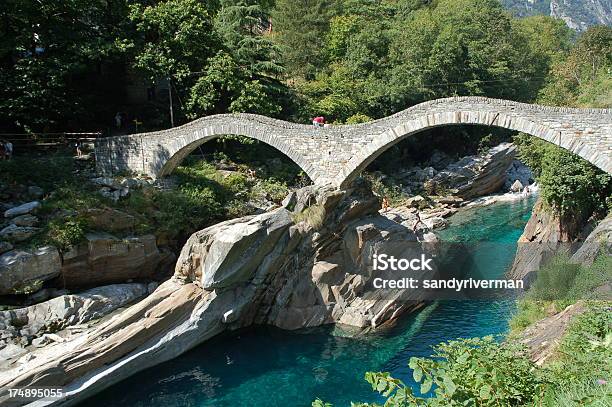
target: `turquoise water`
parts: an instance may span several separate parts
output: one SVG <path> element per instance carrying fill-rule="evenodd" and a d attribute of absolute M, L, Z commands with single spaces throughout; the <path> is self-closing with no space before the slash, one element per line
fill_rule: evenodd
<path fill-rule="evenodd" d="M 507 331 L 509 318 L 514 309 L 512 300 L 470 300 L 466 301 L 440 301 L 402 319 L 398 325 L 388 331 L 357 338 L 344 337 L 337 328 L 327 327 L 289 332 L 264 327 L 220 337 L 201 346 L 176 359 L 142 372 L 108 389 L 83 405 L 89 406 L 133 406 L 172 407 L 195 406 L 234 407 L 238 406 L 265 407 L 310 406 L 312 400 L 318 397 L 337 406 L 349 406 L 351 401 L 378 401 L 363 377 L 366 370 L 388 371 L 410 384 L 412 375 L 406 363 L 411 356 L 429 356 L 434 344 L 456 338 L 503 334 Z M 492 277 L 500 277 L 513 259 L 515 244 L 529 216 L 533 201 L 516 203 L 504 203 L 468 211 L 455 216 L 450 228 L 440 233 L 444 240 L 482 242 L 474 248 L 478 254 L 474 272 Z"/>

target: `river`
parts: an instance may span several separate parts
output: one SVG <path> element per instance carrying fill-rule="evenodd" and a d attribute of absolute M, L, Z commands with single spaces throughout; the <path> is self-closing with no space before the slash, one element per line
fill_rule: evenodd
<path fill-rule="evenodd" d="M 290 332 L 263 327 L 221 336 L 173 360 L 139 373 L 85 402 L 81 406 L 148 407 L 210 406 L 219 407 L 279 407 L 308 406 L 318 397 L 339 407 L 349 407 L 351 401 L 379 401 L 363 378 L 366 371 L 387 371 L 408 383 L 412 383 L 411 372 L 407 365 L 410 356 L 429 356 L 434 345 L 447 340 L 489 335 L 502 335 L 507 332 L 509 319 L 514 311 L 514 300 L 500 300 L 440 301 L 402 319 L 398 325 L 385 332 L 354 338 L 343 335 L 339 328 L 325 327 Z M 505 202 L 463 211 L 452 217 L 450 227 L 439 233 L 443 240 L 471 242 L 477 255 L 471 274 L 493 278 L 500 277 L 512 261 L 517 241 L 529 217 L 534 200 Z"/>

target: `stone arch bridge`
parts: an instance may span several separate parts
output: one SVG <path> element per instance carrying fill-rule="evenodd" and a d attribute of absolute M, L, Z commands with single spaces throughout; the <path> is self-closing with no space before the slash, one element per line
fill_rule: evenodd
<path fill-rule="evenodd" d="M 98 139 L 95 146 L 98 172 L 109 175 L 127 171 L 146 174 L 156 178 L 170 174 L 182 160 L 201 144 L 221 135 L 240 135 L 259 140 L 276 148 L 300 166 L 315 184 L 345 185 L 378 156 L 387 149 L 405 138 L 431 128 L 449 125 L 488 125 L 524 132 L 560 146 L 580 156 L 608 173 L 612 173 L 612 109 L 579 109 L 541 106 L 481 97 L 455 97 L 425 102 L 388 117 L 364 124 L 332 126 L 321 128 L 310 125 L 296 124 L 252 114 L 224 114 L 204 117 L 178 127 L 162 131 Z"/>

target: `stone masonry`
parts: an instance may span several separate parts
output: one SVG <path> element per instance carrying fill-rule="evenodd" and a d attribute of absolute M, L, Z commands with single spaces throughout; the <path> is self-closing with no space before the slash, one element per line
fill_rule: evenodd
<path fill-rule="evenodd" d="M 297 124 L 252 114 L 224 114 L 204 117 L 176 128 L 155 132 L 98 139 L 95 148 L 98 172 L 108 175 L 126 171 L 150 175 L 155 178 L 170 174 L 182 160 L 201 144 L 221 135 L 241 135 L 262 141 L 276 148 L 300 166 L 315 184 L 341 186 L 349 182 L 380 154 L 401 140 L 429 128 L 448 125 L 487 125 L 524 132 L 560 146 L 580 156 L 608 173 L 612 173 L 612 109 L 581 109 L 540 106 L 482 97 L 455 97 L 425 102 L 388 117 L 364 124 L 331 126 L 320 128 L 311 125 Z"/>

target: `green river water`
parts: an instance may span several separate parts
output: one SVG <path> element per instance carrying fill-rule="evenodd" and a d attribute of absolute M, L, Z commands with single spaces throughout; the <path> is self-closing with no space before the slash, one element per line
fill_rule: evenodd
<path fill-rule="evenodd" d="M 377 397 L 363 378 L 366 371 L 387 371 L 409 383 L 413 382 L 407 363 L 411 356 L 429 356 L 433 345 L 456 338 L 504 334 L 508 328 L 508 322 L 514 310 L 514 300 L 460 300 L 436 302 L 416 313 L 404 317 L 397 326 L 387 331 L 358 338 L 345 337 L 334 327 L 324 327 L 290 332 L 263 327 L 219 337 L 173 360 L 144 371 L 108 389 L 82 405 L 89 407 L 104 406 L 127 407 L 231 406 L 268 407 L 308 406 L 318 397 L 337 406 L 349 406 L 351 401 L 377 401 Z M 491 278 L 501 277 L 513 259 L 517 241 L 529 217 L 534 200 L 510 203 L 499 203 L 486 207 L 470 209 L 455 215 L 449 228 L 439 233 L 443 240 L 471 242 L 477 254 L 473 272 Z"/>

